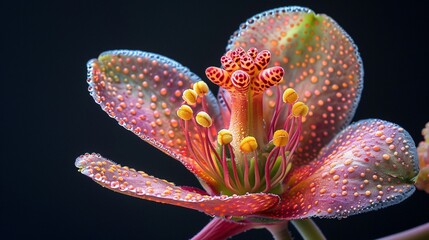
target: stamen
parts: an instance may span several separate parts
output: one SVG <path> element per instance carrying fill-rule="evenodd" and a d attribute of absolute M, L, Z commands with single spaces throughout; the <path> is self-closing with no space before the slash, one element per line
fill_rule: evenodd
<path fill-rule="evenodd" d="M 207 128 L 211 126 L 212 124 L 212 120 L 210 116 L 205 112 L 202 111 L 198 113 L 195 118 L 197 123 L 203 127 Z"/>
<path fill-rule="evenodd" d="M 194 82 L 193 89 L 200 97 L 201 97 L 205 96 L 209 91 L 208 85 L 203 81 L 199 81 L 195 83 Z"/>
<path fill-rule="evenodd" d="M 197 92 L 192 89 L 186 89 L 183 93 L 182 98 L 186 103 L 190 105 L 194 105 L 196 103 L 197 97 L 198 96 Z"/>
<path fill-rule="evenodd" d="M 254 187 L 252 188 L 252 192 L 257 190 L 260 186 L 260 182 L 259 167 L 259 162 L 258 155 L 257 151 L 254 151 Z"/>
<path fill-rule="evenodd" d="M 210 135 L 208 130 L 212 123 L 212 121 L 210 117 L 207 113 L 202 111 L 198 113 L 193 121 L 188 121 L 193 118 L 193 111 L 191 107 L 187 105 L 182 105 L 177 111 L 177 116 L 181 119 L 180 124 L 185 134 L 185 138 L 189 151 L 193 155 L 196 162 L 207 174 L 217 181 L 222 181 L 222 177 L 220 173 L 218 163 L 212 158 L 212 153 L 214 153 L 218 159 L 220 158 L 213 146 L 210 139 Z M 201 131 L 197 131 L 197 133 L 202 142 L 202 148 L 195 147 L 194 142 L 193 144 L 194 139 L 190 135 L 190 128 L 189 124 L 192 124 L 196 127 L 202 126 L 205 129 Z M 196 91 L 188 89 L 191 93 Z M 185 96 L 188 94 L 184 94 Z"/>
<path fill-rule="evenodd" d="M 257 142 L 255 138 L 251 136 L 249 136 L 242 139 L 242 141 L 240 143 L 240 150 L 245 153 L 249 153 L 254 151 L 256 150 L 258 146 Z"/>
<path fill-rule="evenodd" d="M 205 157 L 213 168 L 213 171 L 217 173 L 217 174 L 221 179 L 221 167 L 219 167 L 219 163 L 220 157 L 218 153 L 217 153 L 209 136 L 210 136 L 209 132 L 209 128 L 212 124 L 212 120 L 210 116 L 205 112 L 201 111 L 196 115 L 195 119 L 196 123 L 204 128 L 202 131 L 198 131 L 198 133 L 203 141 Z"/>
<path fill-rule="evenodd" d="M 244 166 L 244 185 L 245 189 L 249 189 L 250 188 L 249 175 L 249 161 L 247 157 L 247 155 L 245 155 L 243 156 L 244 160 L 243 158 Z"/>
<path fill-rule="evenodd" d="M 283 102 L 287 103 L 292 104 L 298 99 L 298 95 L 295 90 L 291 88 L 288 88 L 284 91 L 283 96 Z"/>
<path fill-rule="evenodd" d="M 227 161 L 226 148 L 226 146 L 224 145 L 222 145 L 222 155 L 221 162 L 223 170 L 224 180 L 225 185 L 229 190 L 234 191 L 234 189 L 236 189 L 237 185 L 235 185 L 235 187 L 231 184 L 229 173 L 229 169 Z M 231 163 L 234 164 L 236 163 Z"/>
<path fill-rule="evenodd" d="M 276 172 L 276 173 L 272 178 L 271 186 L 275 186 L 283 180 L 287 174 L 287 170 L 290 157 L 287 157 L 286 155 L 285 148 L 283 147 L 280 148 L 281 157 L 280 170 Z M 290 152 L 287 156 L 291 156 Z"/>
<path fill-rule="evenodd" d="M 198 129 L 197 133 L 201 141 L 203 149 L 197 149 L 199 154 L 200 155 L 193 155 L 197 158 L 200 157 L 198 161 L 210 167 L 210 171 L 211 175 L 215 177 L 219 181 L 221 181 L 222 177 L 220 172 L 221 170 L 216 160 L 221 159 L 213 146 L 213 145 L 209 137 L 209 128 L 211 125 L 211 119 L 209 115 L 201 110 L 197 115 L 192 121 L 197 128 L 203 127 L 205 129 Z M 187 139 L 187 141 L 191 141 L 191 139 Z M 189 143 L 192 144 L 192 142 Z"/>
<path fill-rule="evenodd" d="M 220 145 L 225 145 L 230 143 L 233 139 L 232 133 L 229 130 L 223 129 L 218 132 L 217 140 Z"/>
<path fill-rule="evenodd" d="M 239 191 L 243 188 L 239 177 L 238 174 L 236 163 L 236 161 L 233 149 L 231 145 L 232 144 L 228 144 L 228 149 L 231 155 L 231 163 L 234 177 L 234 181 L 237 186 Z"/>
<path fill-rule="evenodd" d="M 271 139 L 275 128 L 277 126 L 278 118 L 280 117 L 282 109 L 284 108 L 284 104 L 281 104 L 280 95 L 281 91 L 281 87 L 278 86 L 275 88 L 276 92 L 276 98 L 275 107 L 273 113 L 272 120 L 271 118 L 270 125 L 268 135 L 268 139 Z"/>
<path fill-rule="evenodd" d="M 238 185 L 235 184 L 235 187 L 233 186 L 231 184 L 229 173 L 229 169 L 227 159 L 228 161 L 227 154 L 227 146 L 231 142 L 233 137 L 231 132 L 229 130 L 223 129 L 218 132 L 217 139 L 219 145 L 221 145 L 222 151 L 222 156 L 220 161 L 222 165 L 224 178 L 225 186 L 230 190 L 234 192 L 234 190 Z M 235 162 L 230 163 L 234 165 L 235 165 Z M 237 176 L 238 178 L 238 173 Z"/>
<path fill-rule="evenodd" d="M 291 168 L 291 164 L 290 160 L 299 143 L 299 138 L 301 135 L 303 118 L 308 114 L 308 106 L 302 102 L 296 102 L 298 99 L 298 95 L 294 89 L 290 88 L 286 89 L 281 96 L 284 104 L 281 103 L 280 96 L 280 91 L 278 87 L 277 92 L 276 106 L 274 110 L 273 116 L 269 132 L 272 137 L 271 141 L 275 147 L 271 151 L 267 159 L 265 167 L 265 191 L 268 191 L 282 182 Z M 287 117 L 284 118 L 283 128 L 272 133 L 277 126 L 278 121 L 285 112 Z M 276 168 L 276 164 L 280 164 Z"/>
<path fill-rule="evenodd" d="M 292 110 L 292 115 L 295 117 L 305 117 L 307 114 L 309 110 L 308 106 L 302 102 L 297 102 L 293 105 Z"/>
<path fill-rule="evenodd" d="M 189 127 L 189 123 L 193 123 L 191 122 L 183 119 L 179 122 L 181 122 L 181 126 L 184 131 L 187 144 L 188 148 L 193 156 L 194 156 L 194 159 L 199 166 L 201 167 L 204 172 L 217 181 L 218 177 L 212 165 L 207 164 L 206 158 L 204 157 L 204 153 L 201 153 L 201 149 L 197 148 L 194 146 L 190 136 Z M 184 106 L 188 107 L 190 106 L 183 105 L 182 107 Z"/>
<path fill-rule="evenodd" d="M 193 112 L 192 108 L 187 105 L 183 105 L 177 110 L 177 114 L 179 118 L 186 121 L 190 120 L 193 116 Z"/>
<path fill-rule="evenodd" d="M 271 180 L 271 172 L 277 160 L 277 158 L 279 154 L 279 147 L 274 147 L 271 151 L 267 158 L 265 165 L 265 182 L 266 186 L 264 192 L 269 191 L 272 185 Z"/>
<path fill-rule="evenodd" d="M 282 129 L 275 131 L 273 138 L 273 144 L 278 147 L 281 146 L 286 146 L 288 144 L 289 140 L 289 133 Z"/>

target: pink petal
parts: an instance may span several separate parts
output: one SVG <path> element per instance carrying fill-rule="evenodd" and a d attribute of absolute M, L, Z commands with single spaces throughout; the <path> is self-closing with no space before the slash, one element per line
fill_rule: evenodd
<path fill-rule="evenodd" d="M 287 87 L 292 87 L 298 92 L 300 99 L 308 105 L 310 109 L 308 116 L 304 120 L 302 141 L 294 156 L 294 164 L 302 165 L 314 159 L 321 148 L 325 145 L 346 125 L 350 122 L 360 98 L 363 82 L 363 71 L 360 57 L 352 40 L 336 22 L 326 15 L 316 14 L 309 9 L 298 7 L 284 7 L 261 13 L 247 20 L 231 38 L 227 50 L 240 46 L 246 49 L 254 46 L 259 50 L 268 49 L 271 53 L 271 61 L 269 66 L 278 65 L 283 67 L 285 71 L 282 91 Z M 269 89 L 264 99 L 265 105 L 270 110 L 264 110 L 266 123 L 270 123 L 273 112 L 273 106 L 277 93 L 274 89 Z M 278 122 L 283 125 L 283 120 Z"/>
<path fill-rule="evenodd" d="M 425 124 L 425 128 L 422 130 L 422 134 L 425 140 L 420 142 L 417 149 L 418 153 L 420 170 L 415 186 L 420 190 L 424 190 L 427 193 L 429 193 L 429 122 Z"/>
<path fill-rule="evenodd" d="M 97 154 L 86 154 L 77 158 L 75 164 L 83 174 L 89 177 L 102 186 L 119 193 L 143 199 L 185 207 L 201 211 L 207 214 L 215 216 L 244 216 L 266 210 L 279 202 L 279 198 L 277 195 L 260 193 L 242 195 L 240 196 L 235 195 L 231 196 L 211 196 L 202 194 L 188 187 L 184 188 L 179 187 L 165 180 L 159 179 L 142 172 L 126 167 L 122 167 L 111 161 L 104 158 Z"/>
<path fill-rule="evenodd" d="M 371 119 L 355 123 L 344 130 L 327 146 L 322 150 L 318 160 L 307 166 L 300 167 L 291 172 L 287 182 L 288 189 L 282 197 L 281 207 L 264 215 L 277 218 L 290 219 L 311 217 L 315 216 L 324 217 L 344 217 L 389 206 L 400 202 L 411 195 L 415 189 L 413 184 L 418 172 L 418 162 L 415 144 L 410 136 L 406 131 L 395 124 L 379 120 Z"/>
<path fill-rule="evenodd" d="M 136 134 L 141 138 L 174 158 L 179 159 L 190 171 L 207 181 L 211 181 L 196 164 L 190 155 L 179 120 L 176 114 L 177 109 L 182 105 L 182 92 L 191 87 L 193 83 L 199 80 L 197 76 L 175 61 L 156 54 L 138 51 L 119 50 L 102 53 L 99 58 L 88 61 L 88 76 L 89 90 L 94 99 L 111 117 L 116 119 L 122 126 Z M 218 126 L 224 127 L 214 95 L 209 93 L 206 98 L 210 115 L 216 117 L 213 122 Z M 202 110 L 201 104 L 196 105 L 194 112 Z M 197 137 L 194 144 L 200 144 Z M 195 133 L 195 129 L 190 129 L 191 133 Z M 211 129 L 216 133 L 216 126 Z"/>

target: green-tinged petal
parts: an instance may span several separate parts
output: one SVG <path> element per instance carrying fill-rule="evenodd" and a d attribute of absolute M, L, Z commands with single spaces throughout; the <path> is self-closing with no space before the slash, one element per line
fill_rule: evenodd
<path fill-rule="evenodd" d="M 146 52 L 122 50 L 103 52 L 98 59 L 91 60 L 87 63 L 89 90 L 95 100 L 111 117 L 116 119 L 120 124 L 137 135 L 141 138 L 174 158 L 178 159 L 191 171 L 207 182 L 212 181 L 193 160 L 185 140 L 184 133 L 180 125 L 180 121 L 175 112 L 183 104 L 182 95 L 183 91 L 192 87 L 193 83 L 200 81 L 198 77 L 180 64 L 168 58 L 155 54 Z M 216 133 L 216 125 L 223 127 L 222 119 L 214 96 L 210 92 L 206 97 L 207 109 L 211 116 L 216 116 L 211 132 Z M 188 128 L 189 132 L 197 147 L 201 144 L 195 128 Z M 194 113 L 203 109 L 201 102 L 194 107 Z"/>
<path fill-rule="evenodd" d="M 285 69 L 284 82 L 280 85 L 282 91 L 288 87 L 295 88 L 301 100 L 309 106 L 308 116 L 304 119 L 302 137 L 302 141 L 294 155 L 294 165 L 302 165 L 314 159 L 321 148 L 329 142 L 344 126 L 350 122 L 359 100 L 363 85 L 363 72 L 361 60 L 353 41 L 337 23 L 329 17 L 323 14 L 316 14 L 309 9 L 298 7 L 285 7 L 264 12 L 254 16 L 241 25 L 239 30 L 231 37 L 227 50 L 239 47 L 248 48 L 255 47 L 259 50 L 268 49 L 271 53 L 270 66 L 277 65 Z M 264 98 L 264 118 L 268 124 L 271 120 L 277 94 L 276 90 L 272 88 L 267 91 Z M 278 124 L 283 124 L 284 120 L 279 119 Z M 288 114 L 280 114 L 285 117 Z"/>
<path fill-rule="evenodd" d="M 80 172 L 89 177 L 102 186 L 119 193 L 143 199 L 185 207 L 201 211 L 207 214 L 215 216 L 243 216 L 260 212 L 266 210 L 279 202 L 279 198 L 277 195 L 261 193 L 227 196 L 223 195 L 219 196 L 211 196 L 202 194 L 198 191 L 192 191 L 188 188 L 182 188 L 164 180 L 153 177 L 141 171 L 137 171 L 127 167 L 122 167 L 111 161 L 104 158 L 97 154 L 86 154 L 77 158 L 75 164 L 80 170 Z"/>
<path fill-rule="evenodd" d="M 415 189 L 413 184 L 418 172 L 417 154 L 415 145 L 410 135 L 398 125 L 380 120 L 371 119 L 355 123 L 344 130 L 328 145 L 323 149 L 317 160 L 307 165 L 292 170 L 286 182 L 288 189 L 285 190 L 280 207 L 263 214 L 274 218 L 293 219 L 317 216 L 322 217 L 344 217 L 389 206 L 400 202 L 412 194 Z"/>
<path fill-rule="evenodd" d="M 420 142 L 417 149 L 418 153 L 420 170 L 418 177 L 416 181 L 416 186 L 419 190 L 423 190 L 429 193 L 429 122 L 427 122 L 425 127 L 422 131 L 422 134 L 425 140 Z"/>

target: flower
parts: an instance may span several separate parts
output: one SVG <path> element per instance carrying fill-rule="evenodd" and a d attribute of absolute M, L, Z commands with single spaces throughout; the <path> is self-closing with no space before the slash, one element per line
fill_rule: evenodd
<path fill-rule="evenodd" d="M 153 53 L 123 50 L 109 51 L 88 62 L 88 80 L 90 93 L 98 104 L 121 125 L 168 155 L 178 160 L 199 179 L 204 189 L 181 187 L 127 167 L 123 167 L 97 154 L 86 154 L 77 158 L 76 165 L 80 171 L 101 185 L 117 192 L 144 199 L 195 209 L 216 217 L 195 239 L 228 237 L 253 227 L 272 226 L 289 220 L 316 217 L 340 218 L 396 204 L 412 194 L 414 190 L 414 180 L 419 171 L 415 144 L 408 133 L 398 125 L 377 119 L 362 120 L 348 126 L 354 114 L 363 86 L 363 72 L 361 60 L 352 39 L 329 17 L 301 7 L 284 7 L 261 13 L 247 20 L 229 40 L 226 54 L 221 57 L 221 67 L 209 67 L 206 71 L 207 78 L 220 87 L 218 97 L 213 96 L 205 82 L 175 61 Z"/>
<path fill-rule="evenodd" d="M 429 193 L 429 122 L 425 124 L 425 128 L 422 130 L 422 134 L 425 140 L 420 142 L 417 149 L 419 161 L 420 171 L 415 184 L 418 189 L 423 190 Z"/>

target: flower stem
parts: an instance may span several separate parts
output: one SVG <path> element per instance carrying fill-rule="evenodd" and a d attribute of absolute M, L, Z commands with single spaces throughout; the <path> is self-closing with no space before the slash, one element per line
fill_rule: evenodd
<path fill-rule="evenodd" d="M 215 217 L 196 235 L 191 240 L 223 240 L 253 228 L 254 226 L 249 223 L 242 223 L 230 221 L 226 220 L 222 218 L 217 218 Z"/>
<path fill-rule="evenodd" d="M 308 219 L 303 219 L 295 220 L 291 221 L 294 226 L 298 231 L 304 239 L 318 240 L 322 240 L 326 239 L 326 238 L 318 227 L 311 219 L 307 218 Z"/>
<path fill-rule="evenodd" d="M 267 230 L 269 230 L 275 240 L 291 240 L 292 238 L 288 229 L 288 221 L 286 221 L 278 224 L 270 225 L 266 226 Z"/>
<path fill-rule="evenodd" d="M 429 239 L 429 223 L 426 223 L 421 225 L 405 231 L 381 238 L 378 240 L 422 240 Z"/>

